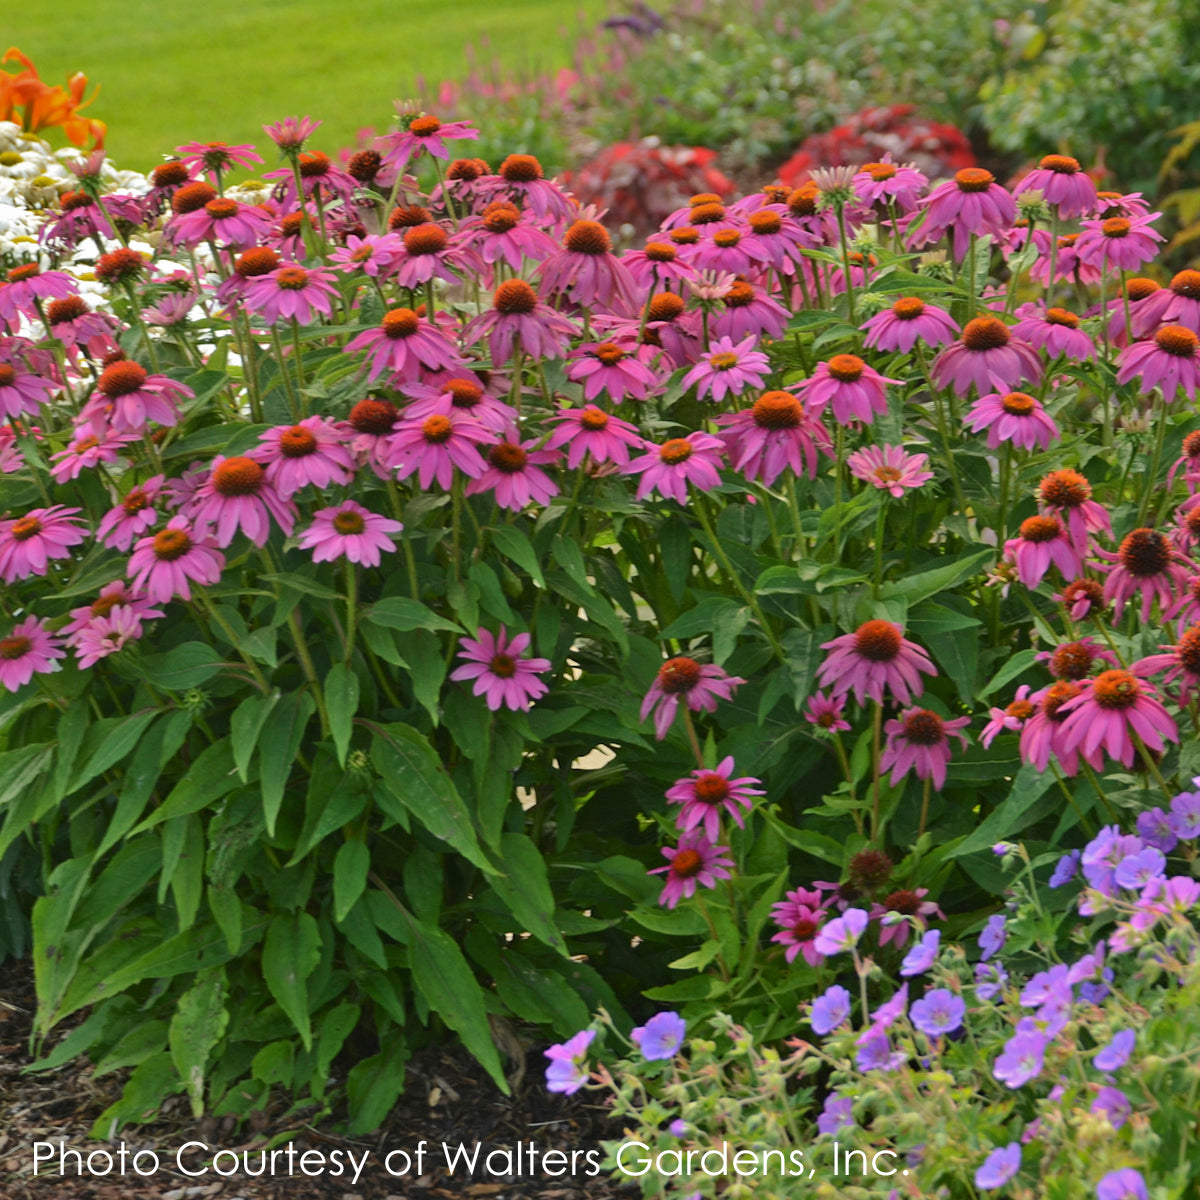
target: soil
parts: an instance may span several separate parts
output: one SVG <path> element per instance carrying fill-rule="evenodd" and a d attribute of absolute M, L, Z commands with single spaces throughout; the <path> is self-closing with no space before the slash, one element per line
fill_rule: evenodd
<path fill-rule="evenodd" d="M 433 1049 L 413 1058 L 407 1068 L 405 1091 L 383 1126 L 368 1137 L 345 1138 L 336 1132 L 336 1119 L 317 1129 L 289 1114 L 283 1102 L 240 1127 L 231 1118 L 194 1120 L 181 1097 L 168 1098 L 152 1124 L 126 1126 L 111 1142 L 89 1139 L 88 1132 L 99 1114 L 119 1097 L 125 1076 L 115 1073 L 96 1080 L 83 1059 L 49 1072 L 27 1075 L 29 1034 L 36 1004 L 30 964 L 10 962 L 0 966 L 0 1199 L 8 1200 L 354 1200 L 632 1200 L 638 1189 L 593 1173 L 586 1152 L 597 1151 L 591 1162 L 600 1163 L 599 1140 L 620 1138 L 621 1132 L 597 1101 L 584 1093 L 570 1098 L 549 1094 L 543 1084 L 541 1045 L 529 1053 L 523 1078 L 506 1098 L 468 1054 L 454 1048 Z M 178 1168 L 176 1152 L 189 1141 L 250 1155 L 250 1167 L 257 1172 L 262 1150 L 288 1132 L 276 1149 L 274 1173 L 189 1176 Z M 395 1175 L 385 1169 L 385 1157 L 394 1149 L 413 1153 L 422 1138 L 428 1143 L 422 1171 L 405 1171 L 403 1158 L 392 1159 Z M 460 1162 L 450 1171 L 441 1146 L 480 1153 L 473 1172 Z M 89 1153 L 111 1151 L 114 1170 L 104 1176 L 105 1157 L 93 1157 L 93 1173 L 85 1170 Z M 51 1143 L 35 1175 L 33 1159 L 34 1142 Z M 195 1172 L 205 1165 L 204 1155 L 186 1155 L 181 1165 Z M 137 1160 L 146 1177 L 134 1173 L 134 1154 L 153 1151 L 160 1161 L 157 1171 L 148 1152 Z M 370 1154 L 355 1183 L 348 1154 L 359 1164 Z M 548 1164 L 556 1173 L 540 1168 L 548 1151 L 563 1152 Z M 67 1174 L 59 1174 L 59 1143 L 64 1145 Z M 301 1155 L 307 1151 L 312 1176 L 303 1174 Z M 119 1174 L 122 1142 L 126 1150 L 125 1175 Z M 232 1170 L 232 1160 L 225 1156 L 221 1168 Z M 82 1175 L 70 1151 L 79 1152 Z M 289 1174 L 288 1144 L 294 1151 Z"/>

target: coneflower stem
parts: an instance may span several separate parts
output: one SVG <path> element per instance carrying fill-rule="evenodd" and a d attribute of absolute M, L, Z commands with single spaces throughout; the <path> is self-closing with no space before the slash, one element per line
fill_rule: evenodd
<path fill-rule="evenodd" d="M 844 203 L 835 203 L 842 254 L 848 319 L 851 324 L 855 324 L 855 313 L 854 294 L 844 213 Z"/>
<path fill-rule="evenodd" d="M 923 786 L 923 795 L 917 835 L 918 840 L 922 837 L 926 829 L 927 820 L 932 780 L 931 776 L 926 776 Z"/>
<path fill-rule="evenodd" d="M 876 699 L 874 706 L 872 733 L 872 760 L 873 768 L 871 838 L 874 843 L 879 841 L 880 807 L 880 774 L 881 740 L 883 711 L 882 702 Z"/>

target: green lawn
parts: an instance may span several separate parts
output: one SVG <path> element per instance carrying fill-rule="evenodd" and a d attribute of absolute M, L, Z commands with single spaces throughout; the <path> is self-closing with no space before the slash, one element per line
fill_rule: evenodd
<path fill-rule="evenodd" d="M 326 122 L 312 144 L 331 152 L 353 143 L 356 131 L 365 126 L 387 129 L 394 98 L 412 97 L 418 73 L 433 83 L 467 74 L 466 46 L 474 44 L 484 67 L 495 54 L 510 69 L 556 68 L 569 63 L 570 47 L 584 17 L 594 23 L 607 9 L 602 0 L 380 0 L 93 0 L 81 5 L 7 5 L 0 33 L 3 46 L 16 45 L 35 62 L 43 79 L 55 85 L 80 69 L 103 88 L 87 113 L 109 123 L 108 149 L 117 165 L 147 169 L 185 140 L 255 142 L 267 159 L 261 125 L 289 115 L 311 115 Z"/>

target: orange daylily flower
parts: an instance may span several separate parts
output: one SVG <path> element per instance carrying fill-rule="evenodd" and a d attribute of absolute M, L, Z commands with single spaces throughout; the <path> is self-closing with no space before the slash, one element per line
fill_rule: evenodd
<path fill-rule="evenodd" d="M 33 62 L 16 47 L 9 47 L 0 64 L 18 60 L 25 69 L 15 74 L 0 70 L 0 120 L 18 122 L 28 133 L 59 126 L 73 145 L 84 146 L 91 138 L 95 149 L 103 146 L 106 129 L 105 122 L 78 115 L 80 110 L 94 101 L 96 91 L 88 101 L 83 100 L 88 78 L 80 72 L 69 77 L 66 87 L 49 85 L 42 81 Z"/>

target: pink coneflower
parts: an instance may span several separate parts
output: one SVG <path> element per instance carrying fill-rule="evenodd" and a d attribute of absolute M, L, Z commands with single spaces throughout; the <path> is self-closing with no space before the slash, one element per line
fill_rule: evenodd
<path fill-rule="evenodd" d="M 44 620 L 30 616 L 16 625 L 8 636 L 0 639 L 0 683 L 11 692 L 15 692 L 30 681 L 35 673 L 44 674 L 53 671 L 52 661 L 66 656 L 57 639 L 49 633 Z"/>
<path fill-rule="evenodd" d="M 359 334 L 345 346 L 346 353 L 367 350 L 367 379 L 372 382 L 387 370 L 396 387 L 417 380 L 426 372 L 459 369 L 464 365 L 453 343 L 444 334 L 408 308 L 396 308 L 386 313 L 378 327 Z"/>
<path fill-rule="evenodd" d="M 821 892 L 797 889 L 785 893 L 785 899 L 774 904 L 771 912 L 772 920 L 780 927 L 780 931 L 772 936 L 771 941 L 786 946 L 785 959 L 789 964 L 801 953 L 809 967 L 819 968 L 826 957 L 815 947 L 815 940 L 829 914 L 822 904 Z"/>
<path fill-rule="evenodd" d="M 367 567 L 380 566 L 382 552 L 395 552 L 396 546 L 391 536 L 404 530 L 401 522 L 374 514 L 353 500 L 345 500 L 341 504 L 319 510 L 314 515 L 312 524 L 298 536 L 299 548 L 313 550 L 313 562 L 332 561 L 342 557 Z"/>
<path fill-rule="evenodd" d="M 197 303 L 197 294 L 191 291 L 181 293 L 173 292 L 160 296 L 156 303 L 142 310 L 142 319 L 150 326 L 169 328 L 182 324 L 187 320 Z"/>
<path fill-rule="evenodd" d="M 689 258 L 689 262 L 696 270 L 729 273 L 743 277 L 750 273 L 756 265 L 743 241 L 742 230 L 732 225 L 723 225 L 719 227 L 706 229 Z"/>
<path fill-rule="evenodd" d="M 1005 732 L 1020 732 L 1037 710 L 1037 705 L 1029 699 L 1030 685 L 1023 684 L 1018 687 L 1014 699 L 1004 708 L 993 707 L 988 710 L 990 719 L 981 732 L 979 742 L 985 748 L 989 748 L 996 737 Z"/>
<path fill-rule="evenodd" d="M 715 887 L 718 880 L 731 878 L 730 870 L 735 864 L 728 856 L 729 847 L 714 844 L 698 830 L 681 835 L 677 848 L 663 847 L 662 854 L 669 860 L 667 866 L 653 869 L 650 874 L 667 874 L 667 883 L 659 897 L 659 903 L 673 909 L 681 899 L 694 896 L 698 884 L 707 888 Z"/>
<path fill-rule="evenodd" d="M 865 347 L 890 352 L 900 351 L 908 354 L 913 348 L 918 339 L 933 347 L 953 342 L 961 330 L 949 313 L 916 297 L 902 297 L 894 302 L 891 308 L 877 314 L 859 327 L 867 334 L 864 341 Z"/>
<path fill-rule="evenodd" d="M 556 426 L 545 446 L 549 451 L 567 447 L 567 467 L 573 469 L 579 467 L 587 454 L 596 463 L 612 462 L 621 465 L 628 464 L 630 447 L 641 448 L 645 442 L 635 425 L 610 415 L 591 403 L 580 409 L 560 409 L 550 418 Z"/>
<path fill-rule="evenodd" d="M 337 423 L 357 464 L 368 464 L 379 478 L 386 480 L 392 477 L 388 462 L 390 455 L 390 436 L 399 417 L 399 410 L 391 401 L 376 397 L 367 397 L 353 407 L 346 422 Z"/>
<path fill-rule="evenodd" d="M 0 415 L 9 418 L 36 414 L 42 404 L 47 403 L 57 389 L 49 364 L 49 355 L 37 350 L 23 338 L 0 338 Z"/>
<path fill-rule="evenodd" d="M 975 433 L 988 429 L 987 446 L 993 450 L 1006 441 L 1023 450 L 1046 449 L 1061 436 L 1060 431 L 1039 400 L 1027 393 L 1014 391 L 1003 395 L 996 393 L 981 396 L 964 417 L 964 425 Z"/>
<path fill-rule="evenodd" d="M 64 299 L 51 301 L 45 308 L 48 332 L 65 346 L 73 361 L 78 361 L 78 351 L 83 348 L 91 357 L 101 357 L 118 347 L 113 336 L 123 328 L 117 319 L 106 313 L 92 311 L 81 296 L 71 296 Z M 0 399 L 0 409 L 4 405 Z"/>
<path fill-rule="evenodd" d="M 187 514 L 198 526 L 215 525 L 216 545 L 222 548 L 229 546 L 240 529 L 256 547 L 262 547 L 269 537 L 272 516 L 286 535 L 292 534 L 296 516 L 295 504 L 284 499 L 270 482 L 263 467 L 248 456 L 214 457 L 207 479 L 198 487 L 187 508 Z"/>
<path fill-rule="evenodd" d="M 294 425 L 277 426 L 260 435 L 260 444 L 247 456 L 266 467 L 266 479 L 285 501 L 306 485 L 312 484 L 319 488 L 347 484 L 353 479 L 355 467 L 353 457 L 338 430 L 321 416 L 311 416 Z"/>
<path fill-rule="evenodd" d="M 933 477 L 933 472 L 925 469 L 928 463 L 928 454 L 909 455 L 899 446 L 887 445 L 883 446 L 873 445 L 850 454 L 846 461 L 852 475 L 878 488 L 886 490 L 895 498 L 903 497 L 905 490 L 918 488 Z"/>
<path fill-rule="evenodd" d="M 887 740 L 880 762 L 880 771 L 892 770 L 891 782 L 894 787 L 913 769 L 920 780 L 931 779 L 935 788 L 940 792 L 944 787 L 951 754 L 950 738 L 957 737 L 965 750 L 968 739 L 962 731 L 971 721 L 970 717 L 947 719 L 930 710 L 913 707 L 903 711 L 898 719 L 889 720 L 884 727 Z"/>
<path fill-rule="evenodd" d="M 129 587 L 123 580 L 116 580 L 105 586 L 93 603 L 70 610 L 71 621 L 58 631 L 67 646 L 75 646 L 81 631 L 98 618 L 106 616 L 119 606 L 135 615 L 139 621 L 160 618 L 164 615 L 162 611 L 154 607 L 149 599 L 142 593 Z"/>
<path fill-rule="evenodd" d="M 1134 337 L 1144 337 L 1160 325 L 1177 324 L 1200 335 L 1200 270 L 1186 269 L 1177 273 L 1166 288 L 1157 286 L 1136 299 L 1131 295 L 1130 316 Z M 1119 297 L 1113 304 L 1112 322 L 1123 329 L 1124 325 L 1123 305 Z M 1127 289 L 1135 281 L 1126 280 Z"/>
<path fill-rule="evenodd" d="M 254 163 L 264 163 L 262 157 L 258 155 L 253 144 L 238 144 L 232 145 L 221 142 L 203 142 L 193 141 L 177 147 L 178 162 L 186 167 L 203 170 L 213 176 L 215 182 L 219 183 L 220 175 L 237 166 L 250 170 Z"/>
<path fill-rule="evenodd" d="M 1081 693 L 1061 706 L 1064 717 L 1061 733 L 1064 748 L 1076 751 L 1096 770 L 1103 770 L 1103 751 L 1128 768 L 1139 760 L 1133 737 L 1137 736 L 1152 753 L 1164 752 L 1166 741 L 1179 742 L 1177 725 L 1158 699 L 1154 687 L 1125 670 L 1113 669 L 1079 684 Z"/>
<path fill-rule="evenodd" d="M 559 226 L 572 219 L 575 212 L 575 205 L 553 182 L 545 179 L 541 165 L 533 155 L 510 154 L 501 164 L 497 175 L 480 179 L 478 185 L 480 192 L 493 199 L 499 197 L 519 202 L 523 208 L 528 208 L 540 220 Z"/>
<path fill-rule="evenodd" d="M 331 263 L 338 268 L 349 272 L 359 270 L 369 277 L 374 279 L 385 278 L 393 272 L 402 252 L 403 242 L 397 234 L 389 232 L 381 234 L 348 235 L 345 245 L 332 250 L 329 256 Z"/>
<path fill-rule="evenodd" d="M 982 315 L 968 322 L 959 341 L 941 351 L 932 364 L 931 373 L 933 381 L 940 388 L 953 387 L 959 395 L 966 395 L 973 384 L 981 394 L 995 391 L 1006 393 L 1014 391 L 1021 382 L 1037 383 L 1043 375 L 1042 362 L 1036 351 L 1024 341 L 1013 339 L 1010 329 L 999 317 Z"/>
<path fill-rule="evenodd" d="M 795 276 L 798 267 L 805 263 L 803 249 L 816 247 L 821 243 L 812 233 L 791 217 L 785 204 L 771 204 L 752 212 L 747 216 L 748 232 L 743 234 L 742 244 L 752 259 L 762 267 L 772 268 L 784 276 Z"/>
<path fill-rule="evenodd" d="M 176 516 L 171 519 L 165 529 L 138 541 L 127 567 L 127 576 L 135 589 L 142 590 L 152 603 L 166 603 L 176 596 L 188 602 L 191 598 L 191 582 L 209 586 L 219 581 L 226 560 L 214 539 L 196 530 L 184 516 Z"/>
<path fill-rule="evenodd" d="M 817 692 L 809 697 L 805 710 L 805 719 L 822 731 L 831 733 L 848 731 L 853 727 L 844 717 L 844 697 Z"/>
<path fill-rule="evenodd" d="M 956 260 L 964 259 L 970 244 L 970 236 L 988 234 L 1001 239 L 1016 221 L 1016 206 L 1010 194 L 998 184 L 991 172 L 978 168 L 965 168 L 957 172 L 953 179 L 938 187 L 918 205 L 925 212 L 925 219 L 908 237 L 909 246 L 921 246 L 940 239 L 948 230 L 953 230 L 953 253 Z"/>
<path fill-rule="evenodd" d="M 1055 683 L 1029 697 L 1036 710 L 1026 719 L 1020 733 L 1019 752 L 1023 762 L 1033 764 L 1041 774 L 1047 771 L 1051 753 L 1058 761 L 1064 774 L 1072 776 L 1078 772 L 1078 756 L 1076 751 L 1063 740 L 1062 727 L 1067 715 L 1061 711 L 1065 705 L 1082 694 L 1082 687 L 1078 682 L 1064 680 Z"/>
<path fill-rule="evenodd" d="M 156 475 L 130 490 L 121 502 L 106 513 L 97 526 L 96 538 L 109 548 L 127 552 L 135 540 L 148 532 L 157 521 L 159 515 L 154 504 L 164 481 L 164 475 Z"/>
<path fill-rule="evenodd" d="M 584 399 L 591 401 L 606 391 L 614 404 L 620 404 L 626 399 L 644 400 L 649 391 L 659 383 L 657 377 L 635 354 L 612 340 L 600 343 L 581 346 L 573 350 L 567 368 L 567 379 L 583 384 Z"/>
<path fill-rule="evenodd" d="M 1078 681 L 1088 677 L 1097 662 L 1103 662 L 1115 667 L 1119 665 L 1112 652 L 1099 646 L 1089 636 L 1079 640 L 1061 644 L 1050 650 L 1039 652 L 1034 660 L 1046 663 L 1048 671 L 1056 678 Z"/>
<path fill-rule="evenodd" d="M 1090 534 L 1102 532 L 1112 537 L 1110 516 L 1104 507 L 1091 499 L 1092 493 L 1091 485 L 1083 475 L 1071 468 L 1062 468 L 1048 473 L 1039 484 L 1038 497 L 1045 512 L 1058 516 L 1066 522 L 1070 539 L 1082 558 L 1090 552 Z"/>
<path fill-rule="evenodd" d="M 719 471 L 723 444 L 720 439 L 700 432 L 693 432 L 683 437 L 673 438 L 659 446 L 652 446 L 649 452 L 623 467 L 623 474 L 642 474 L 636 494 L 637 500 L 643 500 L 655 489 L 664 498 L 686 504 L 688 483 L 705 492 L 720 484 Z"/>
<path fill-rule="evenodd" d="M 921 193 L 928 184 L 928 178 L 911 164 L 895 164 L 890 154 L 886 154 L 881 162 L 869 163 L 859 167 L 853 179 L 854 192 L 859 203 L 886 217 L 890 205 L 898 214 L 906 214 L 915 210 L 918 205 Z"/>
<path fill-rule="evenodd" d="M 558 461 L 561 456 L 557 450 L 539 448 L 540 439 L 536 438 L 518 444 L 516 431 L 510 431 L 509 437 L 488 448 L 486 469 L 466 487 L 466 494 L 471 495 L 493 490 L 497 506 L 517 513 L 533 502 L 546 505 L 559 491 L 557 484 L 539 467 Z"/>
<path fill-rule="evenodd" d="M 474 374 L 466 373 L 427 383 L 406 385 L 405 391 L 413 400 L 404 410 L 405 419 L 416 419 L 448 411 L 459 416 L 469 417 L 495 433 L 502 433 L 518 420 L 517 411 L 486 390 Z M 450 409 L 446 410 L 442 400 L 450 401 Z"/>
<path fill-rule="evenodd" d="M 937 670 L 922 648 L 903 637 L 903 627 L 890 621 L 874 619 L 864 623 L 855 631 L 822 644 L 822 648 L 831 651 L 817 671 L 818 686 L 830 687 L 835 699 L 853 691 L 857 703 L 863 705 L 867 696 L 881 704 L 886 689 L 899 704 L 909 704 L 914 695 L 920 695 L 923 687 L 919 674 L 937 675 Z"/>
<path fill-rule="evenodd" d="M 242 295 L 251 280 L 268 275 L 282 265 L 280 257 L 276 250 L 267 246 L 258 246 L 244 252 L 235 259 L 233 270 L 228 278 L 221 282 L 216 289 L 216 297 L 223 304 L 228 304 Z"/>
<path fill-rule="evenodd" d="M 54 465 L 51 469 L 51 476 L 60 484 L 76 479 L 84 470 L 93 470 L 101 463 L 113 463 L 117 461 L 124 446 L 135 440 L 131 434 L 118 434 L 109 429 L 101 439 L 88 432 L 85 427 L 65 449 L 51 456 Z"/>
<path fill-rule="evenodd" d="M 462 339 L 465 345 L 473 344 L 486 336 L 493 365 L 499 365 L 511 357 L 518 343 L 523 351 L 535 358 L 561 358 L 566 351 L 569 339 L 577 331 L 575 324 L 541 302 L 533 288 L 524 280 L 512 279 L 504 282 L 494 291 L 492 308 L 471 320 L 463 330 Z"/>
<path fill-rule="evenodd" d="M 713 770 L 701 769 L 692 772 L 690 776 L 676 781 L 664 795 L 668 802 L 684 805 L 678 815 L 678 827 L 682 833 L 701 827 L 709 840 L 715 842 L 720 835 L 721 809 L 725 810 L 739 828 L 744 828 L 744 813 L 752 809 L 754 797 L 764 795 L 763 791 L 752 786 L 762 782 L 755 777 L 732 778 L 734 770 L 734 758 L 728 755 Z"/>
<path fill-rule="evenodd" d="M 81 508 L 54 505 L 32 510 L 20 518 L 0 521 L 0 579 L 10 584 L 33 575 L 46 575 L 49 560 L 69 559 L 72 547 L 85 540 L 86 531 L 76 516 Z"/>
<path fill-rule="evenodd" d="M 325 153 L 318 152 L 300 153 L 296 158 L 302 190 L 302 198 L 296 187 L 295 171 L 290 166 L 264 174 L 263 178 L 278 181 L 274 195 L 285 209 L 309 202 L 328 205 L 337 200 L 348 206 L 352 204 L 359 185 L 353 176 L 333 163 Z"/>
<path fill-rule="evenodd" d="M 628 315 L 637 310 L 637 287 L 627 268 L 613 253 L 610 235 L 600 223 L 589 220 L 576 220 L 564 234 L 564 247 L 541 263 L 537 271 L 545 291 L 551 295 L 561 294 L 582 308 L 601 306 L 610 312 Z"/>
<path fill-rule="evenodd" d="M 1073 233 L 1059 236 L 1056 248 L 1054 282 L 1066 282 L 1084 285 L 1089 285 L 1099 282 L 1104 273 L 1099 266 L 1081 260 L 1077 247 L 1080 234 Z M 1033 239 L 1039 250 L 1039 256 L 1029 269 L 1030 280 L 1049 286 L 1050 256 L 1050 233 L 1041 229 L 1034 229 Z"/>
<path fill-rule="evenodd" d="M 27 263 L 9 270 L 4 280 L 0 282 L 0 318 L 15 328 L 22 316 L 37 317 L 38 304 L 49 300 L 66 298 L 75 294 L 78 289 L 76 281 L 65 272 L 54 270 L 42 272 L 38 263 Z"/>
<path fill-rule="evenodd" d="M 713 336 L 740 339 L 750 335 L 775 339 L 782 337 L 790 317 L 788 310 L 768 296 L 764 290 L 744 280 L 736 280 L 722 299 L 723 311 L 718 313 L 712 325 Z"/>
<path fill-rule="evenodd" d="M 24 459 L 16 444 L 16 432 L 11 425 L 0 425 L 0 474 L 10 474 L 23 469 L 25 464 Z"/>
<path fill-rule="evenodd" d="M 258 207 L 240 203 L 223 196 L 209 201 L 200 209 L 171 218 L 163 232 L 166 245 L 191 249 L 206 241 L 210 240 L 220 246 L 239 250 L 253 246 L 264 236 L 270 224 L 270 217 Z"/>
<path fill-rule="evenodd" d="M 246 310 L 272 325 L 281 320 L 295 319 L 301 324 L 312 324 L 318 315 L 331 316 L 334 302 L 338 296 L 335 273 L 325 269 L 307 269 L 295 263 L 286 263 L 267 274 L 247 279 L 242 295 L 242 303 Z"/>
<path fill-rule="evenodd" d="M 757 339 L 751 334 L 735 344 L 730 337 L 715 338 L 710 348 L 683 378 L 680 385 L 685 389 L 695 385 L 699 399 L 719 403 L 728 395 L 739 395 L 749 387 L 762 387 L 769 371 L 769 361 L 766 354 L 755 349 Z"/>
<path fill-rule="evenodd" d="M 459 658 L 467 660 L 466 664 L 455 669 L 448 677 L 454 681 L 473 679 L 473 695 L 484 697 L 488 708 L 494 712 L 502 706 L 515 711 L 528 710 L 533 702 L 548 691 L 548 685 L 538 676 L 550 670 L 551 663 L 549 659 L 523 657 L 531 644 L 531 634 L 521 632 L 509 639 L 506 628 L 503 624 L 498 635 L 479 627 L 475 639 L 463 638 L 459 644 Z"/>
<path fill-rule="evenodd" d="M 491 266 L 500 261 L 505 261 L 514 273 L 520 273 L 525 260 L 536 263 L 541 262 L 559 250 L 558 244 L 513 203 L 501 200 L 487 205 L 483 212 L 463 226 L 462 237 L 466 243 L 475 249 L 485 263 Z"/>
<path fill-rule="evenodd" d="M 404 230 L 400 252 L 397 257 L 394 272 L 396 283 L 415 291 L 436 277 L 453 284 L 460 283 L 459 275 L 454 272 L 468 270 L 477 275 L 484 269 L 482 261 L 473 249 L 453 238 L 439 224 L 426 222 Z"/>
<path fill-rule="evenodd" d="M 1194 503 L 1190 506 L 1186 503 L 1176 510 L 1176 525 L 1171 534 L 1172 541 L 1182 554 L 1189 555 L 1200 542 L 1200 505 Z"/>
<path fill-rule="evenodd" d="M 695 268 L 681 259 L 678 247 L 668 241 L 652 240 L 642 249 L 625 253 L 621 260 L 639 288 L 648 290 L 653 286 L 674 283 L 681 285 L 690 282 L 695 276 Z"/>
<path fill-rule="evenodd" d="M 641 706 L 640 719 L 644 721 L 653 713 L 657 741 L 664 741 L 677 714 L 679 699 L 683 698 L 689 710 L 696 712 L 714 712 L 719 701 L 731 700 L 736 687 L 745 682 L 744 678 L 731 676 L 722 668 L 713 664 L 701 664 L 688 657 L 678 656 L 668 660 L 662 665 Z"/>
<path fill-rule="evenodd" d="M 1164 535 L 1150 528 L 1138 528 L 1124 538 L 1117 553 L 1098 551 L 1101 557 L 1113 564 L 1104 585 L 1104 600 L 1115 604 L 1115 617 L 1119 619 L 1124 605 L 1140 591 L 1143 599 L 1141 620 L 1147 623 L 1156 597 L 1164 611 L 1170 609 L 1178 596 L 1186 592 L 1194 572 L 1194 564 L 1179 554 Z"/>
<path fill-rule="evenodd" d="M 1065 356 L 1073 360 L 1088 361 L 1096 357 L 1096 348 L 1091 338 L 1079 328 L 1080 320 L 1077 315 L 1063 308 L 1051 307 L 1042 312 L 1031 304 L 1026 312 L 1017 312 L 1022 318 L 1013 328 L 1014 335 L 1030 344 L 1037 350 L 1043 350 L 1052 358 Z"/>
<path fill-rule="evenodd" d="M 1064 155 L 1052 154 L 1042 158 L 1037 168 L 1027 173 L 1014 188 L 1014 196 L 1033 190 L 1041 191 L 1047 204 L 1058 209 L 1059 218 L 1068 219 L 1095 212 L 1097 204 L 1097 195 L 1095 185 L 1076 159 Z"/>
<path fill-rule="evenodd" d="M 131 641 L 140 639 L 144 632 L 139 614 L 130 608 L 115 606 L 108 613 L 95 617 L 80 630 L 74 641 L 74 645 L 80 669 L 88 669 L 104 658 L 116 653 Z"/>
<path fill-rule="evenodd" d="M 428 490 L 435 481 L 445 491 L 451 490 L 455 468 L 473 480 L 483 474 L 485 465 L 477 447 L 482 443 L 494 443 L 496 434 L 480 423 L 455 411 L 447 396 L 434 402 L 435 409 L 424 417 L 403 416 L 388 440 L 387 466 L 396 471 L 398 479 L 405 479 L 418 470 L 421 489 Z"/>
<path fill-rule="evenodd" d="M 1039 515 L 1028 518 L 1020 524 L 1018 536 L 1005 542 L 1005 555 L 1015 563 L 1020 581 L 1026 588 L 1033 589 L 1039 585 L 1052 565 L 1056 565 L 1066 579 L 1072 578 L 1083 573 L 1083 562 L 1061 521 L 1053 515 Z"/>
<path fill-rule="evenodd" d="M 163 375 L 149 373 L 136 362 L 125 360 L 112 363 L 102 372 L 90 397 L 80 410 L 79 420 L 88 425 L 95 436 L 102 437 L 110 428 L 115 432 L 141 436 L 150 422 L 172 427 L 178 420 L 178 406 L 187 399 L 195 398 L 190 388 Z"/>
<path fill-rule="evenodd" d="M 716 417 L 716 424 L 724 427 L 720 435 L 733 468 L 741 472 L 748 481 L 760 480 L 769 488 L 787 467 L 796 474 L 816 478 L 818 464 L 818 449 L 832 457 L 832 442 L 819 416 L 789 392 L 775 390 L 766 392 L 748 410 Z"/>
<path fill-rule="evenodd" d="M 831 406 L 834 419 L 838 424 L 847 425 L 859 420 L 865 424 L 872 423 L 876 415 L 885 415 L 887 411 L 886 385 L 900 382 L 883 376 L 854 354 L 838 354 L 826 362 L 819 363 L 811 376 L 799 385 L 808 404 L 820 414 L 827 404 Z"/>
<path fill-rule="evenodd" d="M 402 118 L 404 126 L 396 132 L 379 136 L 376 140 L 384 148 L 383 163 L 399 171 L 404 170 L 412 157 L 424 153 L 443 160 L 449 159 L 450 153 L 446 141 L 477 139 L 480 133 L 466 121 L 443 122 L 432 114 Z"/>
<path fill-rule="evenodd" d="M 1094 579 L 1082 577 L 1073 580 L 1062 588 L 1061 592 L 1053 596 L 1054 601 L 1063 605 L 1066 609 L 1072 621 L 1080 621 L 1097 614 L 1107 605 L 1103 595 L 1103 586 Z"/>
<path fill-rule="evenodd" d="M 870 919 L 881 921 L 879 943 L 881 947 L 894 941 L 897 947 L 902 947 L 907 943 L 910 928 L 915 925 L 922 933 L 928 928 L 928 918 L 934 916 L 944 920 L 945 916 L 936 903 L 926 899 L 928 888 L 900 889 L 889 894 L 880 902 L 874 903 L 868 915 Z M 889 913 L 897 913 L 910 919 L 889 923 L 883 921 Z"/>
<path fill-rule="evenodd" d="M 292 157 L 298 155 L 304 144 L 324 122 L 306 116 L 301 118 L 293 117 L 286 118 L 272 125 L 264 125 L 263 129 L 285 155 Z"/>
<path fill-rule="evenodd" d="M 1144 657 L 1131 665 L 1131 672 L 1138 676 L 1154 675 L 1160 672 L 1167 672 L 1162 683 L 1167 687 L 1179 685 L 1178 701 L 1182 708 L 1188 706 L 1196 693 L 1200 691 L 1200 624 L 1194 624 L 1180 633 L 1176 644 L 1159 646 L 1168 653 Z"/>
<path fill-rule="evenodd" d="M 1079 235 L 1074 248 L 1081 262 L 1104 270 L 1120 269 L 1134 271 L 1156 258 L 1159 244 L 1166 239 L 1150 225 L 1161 213 L 1152 213 L 1137 217 L 1116 216 L 1104 219 L 1082 221 L 1083 230 Z"/>
<path fill-rule="evenodd" d="M 1189 399 L 1194 398 L 1200 385 L 1200 337 L 1190 329 L 1180 325 L 1168 325 L 1159 329 L 1150 340 L 1134 343 L 1121 353 L 1117 384 L 1123 384 L 1140 376 L 1140 392 L 1147 393 L 1160 386 L 1165 400 L 1169 405 L 1175 398 L 1178 390 L 1183 390 Z"/>

